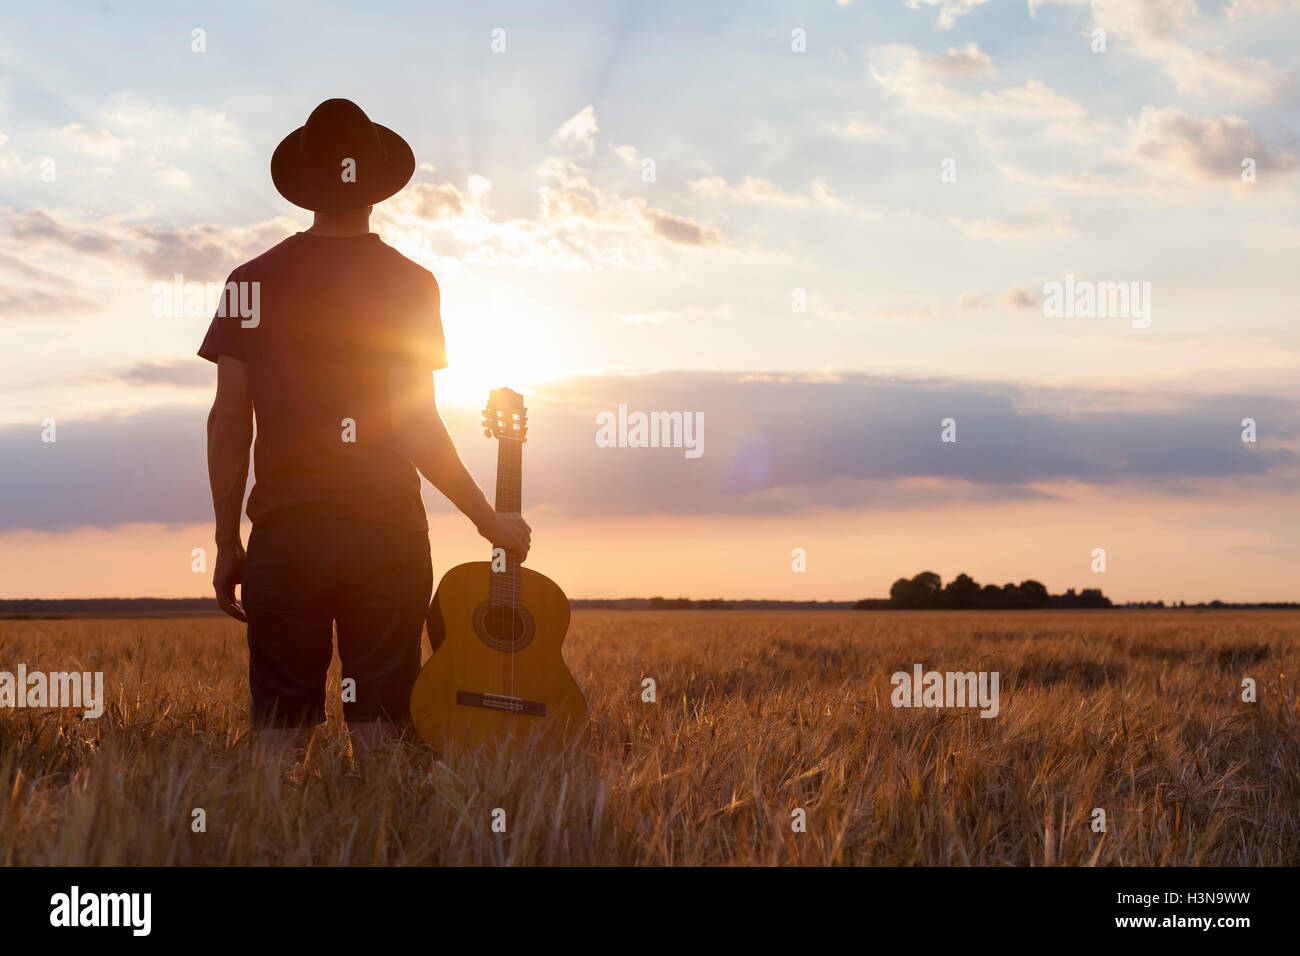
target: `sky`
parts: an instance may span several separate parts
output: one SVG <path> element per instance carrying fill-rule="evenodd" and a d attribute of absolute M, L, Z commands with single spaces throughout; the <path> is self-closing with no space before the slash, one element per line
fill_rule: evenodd
<path fill-rule="evenodd" d="M 529 562 L 576 598 L 665 595 L 844 600 L 885 595 L 894 579 L 927 570 L 1001 584 L 1035 577 L 1054 591 L 1098 586 L 1115 600 L 1300 600 L 1300 425 L 1298 36 L 1300 0 L 812 0 L 780 3 L 42 3 L 0 12 L 0 597 L 193 596 L 211 592 L 194 550 L 214 556 L 203 437 L 216 371 L 194 355 L 211 314 L 156 314 L 160 282 L 221 283 L 235 266 L 310 224 L 310 216 L 275 193 L 268 168 L 273 147 L 327 97 L 346 96 L 411 143 L 419 168 L 406 189 L 374 209 L 373 229 L 439 278 L 449 367 L 434 374 L 441 409 L 472 473 L 491 490 L 496 456 L 476 414 L 491 387 L 514 386 L 529 403 L 523 506 L 535 533 Z M 620 408 L 702 419 L 700 455 L 677 448 L 601 447 L 597 416 Z M 488 545 L 426 484 L 435 571 L 487 557 Z"/>

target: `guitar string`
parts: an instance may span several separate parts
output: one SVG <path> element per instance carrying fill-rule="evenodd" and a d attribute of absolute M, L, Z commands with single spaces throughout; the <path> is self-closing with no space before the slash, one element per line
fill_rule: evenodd
<path fill-rule="evenodd" d="M 504 602 L 500 605 L 510 616 L 509 662 L 502 661 L 501 682 L 504 688 L 508 680 L 509 697 L 516 698 L 516 672 L 514 656 L 519 635 L 517 629 L 521 622 L 516 619 L 521 610 L 522 570 L 517 564 L 517 559 L 509 552 L 504 552 L 506 560 L 505 579 L 497 590 L 498 597 Z M 497 490 L 498 510 L 503 506 L 516 512 L 522 512 L 522 439 L 498 433 L 499 449 L 498 486 Z M 498 430 L 512 432 L 522 427 L 522 411 L 517 424 L 513 412 L 507 420 L 505 428 Z M 510 490 L 518 488 L 517 494 L 509 495 Z M 514 460 L 515 455 L 519 456 L 518 464 Z"/>

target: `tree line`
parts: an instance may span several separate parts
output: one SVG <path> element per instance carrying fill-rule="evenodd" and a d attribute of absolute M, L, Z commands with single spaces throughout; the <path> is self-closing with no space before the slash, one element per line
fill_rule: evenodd
<path fill-rule="evenodd" d="M 1051 595 L 1041 582 L 1029 578 L 1019 584 L 1008 583 L 1000 587 L 993 584 L 981 585 L 963 572 L 945 586 L 937 573 L 924 571 L 911 578 L 900 578 L 891 586 L 889 599 L 863 599 L 854 604 L 854 609 L 988 609 L 1097 608 L 1112 607 L 1112 602 L 1097 588 L 1087 588 L 1078 593 L 1072 588 L 1059 595 Z"/>

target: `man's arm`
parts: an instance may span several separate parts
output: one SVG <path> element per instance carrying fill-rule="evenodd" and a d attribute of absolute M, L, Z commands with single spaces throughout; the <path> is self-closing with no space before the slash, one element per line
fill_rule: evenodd
<path fill-rule="evenodd" d="M 215 517 L 217 553 L 213 583 L 221 611 L 241 621 L 247 621 L 244 611 L 235 597 L 235 586 L 242 583 L 244 552 L 240 534 L 240 520 L 249 467 L 250 447 L 253 436 L 253 413 L 246 363 L 222 354 L 218 361 L 218 381 L 216 395 L 207 423 L 208 469 Z"/>
<path fill-rule="evenodd" d="M 519 514 L 497 514 L 463 464 L 436 406 L 432 374 L 426 369 L 413 367 L 390 369 L 390 404 L 395 435 L 403 451 L 421 473 L 469 519 L 481 535 L 497 546 L 525 558 L 530 548 L 531 530 Z"/>

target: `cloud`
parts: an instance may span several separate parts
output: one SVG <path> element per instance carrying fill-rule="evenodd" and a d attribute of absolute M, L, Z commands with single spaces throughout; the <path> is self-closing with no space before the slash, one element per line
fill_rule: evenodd
<path fill-rule="evenodd" d="M 41 162 L 35 159 L 27 160 L 15 151 L 4 148 L 9 139 L 4 133 L 0 131 L 0 179 L 36 179 L 41 171 Z"/>
<path fill-rule="evenodd" d="M 991 57 L 979 49 L 976 43 L 972 41 L 962 48 L 949 48 L 942 53 L 930 55 L 928 59 L 931 70 L 937 74 L 953 77 L 975 77 L 988 75 L 994 72 Z"/>
<path fill-rule="evenodd" d="M 646 214 L 652 224 L 655 234 L 671 242 L 691 246 L 703 246 L 717 244 L 720 240 L 720 235 L 717 230 L 700 224 L 686 218 L 677 216 L 657 209 L 647 208 Z"/>
<path fill-rule="evenodd" d="M 466 212 L 466 201 L 460 190 L 452 183 L 431 183 L 421 182 L 408 185 L 402 194 L 406 211 L 422 219 L 430 221 L 453 221 Z"/>
<path fill-rule="evenodd" d="M 117 220 L 104 221 L 85 227 L 64 214 L 35 209 L 7 211 L 6 227 L 0 237 L 11 240 L 5 259 L 23 262 L 36 269 L 27 257 L 45 250 L 58 257 L 64 269 L 69 270 L 68 251 L 103 262 L 106 269 L 128 264 L 154 279 L 171 279 L 177 272 L 186 276 L 186 281 L 217 281 L 224 278 L 235 266 L 270 247 L 299 228 L 296 222 L 280 217 L 247 227 L 231 227 L 203 224 L 177 229 L 156 225 L 134 225 Z"/>
<path fill-rule="evenodd" d="M 577 515 L 794 513 L 816 507 L 869 507 L 1041 497 L 1060 483 L 1110 484 L 1135 481 L 1158 493 L 1222 495 L 1221 481 L 1284 484 L 1294 480 L 1295 456 L 1283 447 L 1242 448 L 1238 424 L 1245 413 L 1267 422 L 1273 440 L 1300 436 L 1300 409 L 1292 402 L 1255 395 L 1217 395 L 1198 398 L 1159 394 L 1020 389 L 1005 385 L 850 375 L 821 377 L 735 373 L 666 372 L 657 374 L 584 376 L 553 382 L 528 397 L 530 434 L 528 469 L 530 508 Z M 0 501 L 0 530 L 110 526 L 131 521 L 188 522 L 211 518 L 205 466 L 204 407 L 185 407 L 83 421 L 58 421 L 58 442 L 43 444 L 38 423 L 0 428 L 0 459 L 6 463 L 6 494 Z M 702 412 L 704 456 L 688 460 L 680 448 L 599 448 L 594 443 L 596 414 L 621 404 L 632 410 Z M 448 408 L 445 415 L 472 472 L 483 482 L 490 481 L 495 461 L 493 443 L 471 439 L 479 434 L 477 412 Z M 957 421 L 957 444 L 940 443 L 940 422 L 950 416 Z M 425 498 L 432 511 L 450 507 L 430 490 Z"/>
<path fill-rule="evenodd" d="M 46 291 L 28 288 L 14 288 L 0 283 L 0 319 L 64 319 L 76 314 L 93 314 L 105 311 L 105 304 L 70 291 Z"/>
<path fill-rule="evenodd" d="M 21 243 L 52 244 L 91 256 L 106 257 L 115 255 L 119 250 L 119 243 L 101 231 L 80 229 L 40 209 L 29 209 L 13 212 L 7 216 L 7 235 Z"/>
<path fill-rule="evenodd" d="M 889 136 L 888 131 L 876 125 L 860 119 L 852 119 L 831 129 L 835 135 L 848 139 L 871 141 L 883 139 Z"/>
<path fill-rule="evenodd" d="M 1253 158 L 1257 174 L 1285 174 L 1295 169 L 1298 160 L 1293 152 L 1272 150 L 1262 135 L 1240 116 L 1195 117 L 1175 107 L 1144 106 L 1138 116 L 1128 122 L 1128 135 L 1123 147 L 1104 151 L 1108 159 L 1094 169 L 1067 173 L 1037 174 L 1010 164 L 998 164 L 997 168 L 1007 181 L 1066 192 L 1097 195 L 1141 192 L 1144 197 L 1181 202 L 1186 200 L 1185 182 L 1241 182 L 1242 160 Z"/>
<path fill-rule="evenodd" d="M 1237 22 L 1254 16 L 1269 15 L 1284 12 L 1293 12 L 1300 11 L 1300 0 L 1230 0 L 1224 11 L 1226 18 L 1231 22 Z"/>
<path fill-rule="evenodd" d="M 1007 181 L 1071 192 L 1097 194 L 1117 192 L 1144 188 L 1141 183 L 1123 179 L 1120 171 L 1108 171 L 1109 175 L 1103 175 L 1096 171 L 1086 171 L 1059 174 L 1037 175 L 1010 164 L 999 164 L 997 168 Z"/>
<path fill-rule="evenodd" d="M 183 228 L 167 228 L 155 226 L 133 227 L 128 230 L 128 239 L 134 247 L 132 258 L 152 279 L 170 279 L 177 273 L 184 275 L 187 281 L 223 281 L 235 266 L 263 252 L 299 229 L 298 224 L 282 216 L 247 227 L 232 227 L 204 224 Z"/>
<path fill-rule="evenodd" d="M 885 94 L 894 97 L 910 110 L 966 123 L 979 123 L 990 117 L 1024 119 L 1059 125 L 1089 123 L 1089 116 L 1083 106 L 1037 80 L 1028 80 L 1023 85 L 972 93 L 947 84 L 946 80 L 954 78 L 967 79 L 974 75 L 971 64 L 983 63 L 991 73 L 991 60 L 971 44 L 963 51 L 950 50 L 943 54 L 929 54 L 900 43 L 872 48 L 869 54 L 870 72 Z M 953 64 L 963 64 L 960 70 Z"/>
<path fill-rule="evenodd" d="M 839 207 L 844 205 L 827 182 L 816 177 L 812 180 L 807 194 L 786 193 L 769 180 L 757 177 L 745 176 L 739 184 L 730 185 L 720 177 L 708 177 L 688 182 L 687 186 L 693 192 L 703 198 L 715 200 L 728 200 L 733 202 L 804 207 L 812 206 Z"/>
<path fill-rule="evenodd" d="M 375 208 L 376 230 L 402 236 L 401 250 L 417 259 L 437 256 L 482 266 L 514 266 L 542 271 L 595 269 L 610 266 L 659 265 L 661 253 L 668 249 L 706 248 L 725 244 L 718 227 L 649 204 L 642 196 L 624 197 L 603 189 L 591 180 L 589 149 L 580 156 L 546 156 L 538 166 L 537 212 L 531 217 L 500 218 L 491 207 L 492 183 L 484 176 L 470 174 L 463 189 L 449 182 L 417 182 Z M 562 125 L 555 142 L 594 143 L 596 123 L 594 109 L 587 107 Z M 625 162 L 636 160 L 635 149 L 616 146 L 615 151 Z"/>
<path fill-rule="evenodd" d="M 1128 148 L 1133 161 L 1177 174 L 1189 180 L 1210 180 L 1240 181 L 1243 159 L 1254 158 L 1258 172 L 1286 172 L 1296 167 L 1296 156 L 1288 152 L 1274 153 L 1259 134 L 1242 118 L 1230 115 L 1207 118 L 1194 117 L 1174 107 L 1160 108 L 1146 106 L 1131 127 L 1131 137 Z"/>
<path fill-rule="evenodd" d="M 924 6 L 938 6 L 939 8 L 935 23 L 936 27 L 941 30 L 948 30 L 952 28 L 958 18 L 971 12 L 974 8 L 983 4 L 987 0 L 904 0 L 904 6 L 914 10 L 920 10 Z"/>
<path fill-rule="evenodd" d="M 146 171 L 148 183 L 176 190 L 186 190 L 194 187 L 189 172 L 175 163 L 178 157 L 199 165 L 209 156 L 219 154 L 225 156 L 245 151 L 247 147 L 233 123 L 221 112 L 196 108 L 178 109 L 151 104 L 134 94 L 119 92 L 110 96 L 104 106 L 88 122 L 78 121 L 64 125 L 54 134 L 54 143 L 61 157 L 72 157 L 79 177 L 113 178 L 133 169 Z"/>
<path fill-rule="evenodd" d="M 1017 287 L 1009 290 L 1004 300 L 1005 304 L 1010 308 L 1017 310 L 1023 310 L 1037 308 L 1041 301 L 1037 293 Z"/>
<path fill-rule="evenodd" d="M 647 312 L 620 314 L 616 317 L 622 322 L 633 325 L 661 324 L 667 320 L 679 318 L 682 313 L 672 310 L 658 310 L 651 312 Z"/>
<path fill-rule="evenodd" d="M 552 138 L 552 143 L 558 144 L 576 143 L 584 147 L 587 153 L 595 152 L 595 134 L 599 130 L 593 105 L 588 105 L 562 124 Z"/>
<path fill-rule="evenodd" d="M 113 382 L 140 387 L 156 386 L 197 387 L 213 388 L 215 381 L 215 368 L 211 363 L 193 358 L 166 362 L 137 362 L 128 367 L 107 373 L 100 373 L 89 376 L 94 381 Z"/>
<path fill-rule="evenodd" d="M 622 322 L 632 325 L 658 325 L 667 321 L 679 319 L 694 320 L 719 319 L 729 320 L 734 318 L 734 311 L 730 303 L 724 301 L 710 305 L 692 305 L 674 309 L 663 309 L 643 312 L 619 314 L 617 318 Z"/>
<path fill-rule="evenodd" d="M 1010 220 L 1000 220 L 990 219 L 970 221 L 957 217 L 951 217 L 950 222 L 960 228 L 964 235 L 970 238 L 983 239 L 1018 239 L 1049 238 L 1067 238 L 1074 235 L 1073 230 L 1059 218 L 1033 215 Z"/>
<path fill-rule="evenodd" d="M 0 319 L 33 320 L 64 319 L 78 315 L 91 315 L 105 311 L 108 305 L 104 300 L 87 294 L 80 284 L 63 272 L 52 271 L 33 264 L 17 256 L 0 252 Z M 14 245 L 25 246 L 27 241 L 15 241 Z M 12 278 L 16 284 L 12 285 L 5 278 Z"/>
<path fill-rule="evenodd" d="M 1088 8 L 1094 24 L 1106 31 L 1107 36 L 1121 39 L 1137 55 L 1161 64 L 1167 74 L 1183 92 L 1206 94 L 1212 86 L 1245 98 L 1262 98 L 1280 95 L 1290 86 L 1290 81 L 1265 60 L 1250 58 L 1230 59 L 1218 51 L 1193 48 L 1179 37 L 1199 22 L 1200 12 L 1194 0 L 1028 0 L 1031 16 L 1048 3 Z M 1294 9 L 1294 5 L 1270 0 L 1247 0 L 1239 4 L 1234 0 L 1224 11 L 1229 23 L 1255 13 Z"/>
<path fill-rule="evenodd" d="M 613 146 L 614 153 L 629 167 L 640 168 L 641 162 L 636 150 L 633 146 L 629 145 Z"/>

